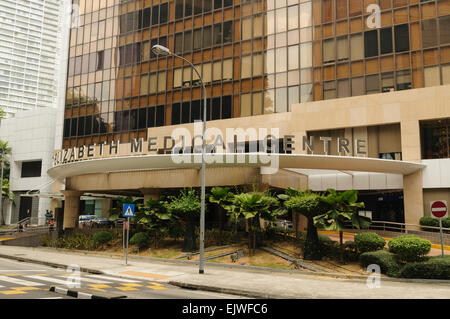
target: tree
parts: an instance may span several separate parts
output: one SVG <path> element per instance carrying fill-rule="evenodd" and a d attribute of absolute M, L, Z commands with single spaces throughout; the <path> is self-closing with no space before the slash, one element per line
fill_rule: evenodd
<path fill-rule="evenodd" d="M 279 202 L 276 198 L 262 194 L 254 193 L 243 193 L 234 196 L 233 204 L 228 207 L 232 209 L 229 212 L 236 221 L 241 214 L 245 219 L 249 220 L 249 249 L 255 250 L 257 247 L 262 245 L 262 240 L 260 222 L 260 218 L 271 221 L 276 220 L 277 216 L 281 213 L 277 208 L 279 207 Z"/>
<path fill-rule="evenodd" d="M 294 228 L 296 233 L 296 237 L 297 241 L 299 238 L 298 219 L 298 212 L 289 208 L 286 206 L 286 202 L 293 197 L 301 195 L 302 192 L 298 190 L 288 187 L 288 189 L 286 189 L 284 194 L 278 194 L 277 196 L 280 201 L 280 209 L 284 209 L 284 213 L 289 213 L 287 212 L 291 210 L 293 218 L 295 214 L 295 219 Z"/>
<path fill-rule="evenodd" d="M 114 221 L 120 218 L 123 214 L 123 205 L 126 204 L 134 204 L 136 208 L 140 203 L 140 199 L 134 199 L 133 197 L 127 196 L 129 197 L 119 197 L 116 203 L 112 209 L 110 211 L 110 216 L 109 220 Z"/>
<path fill-rule="evenodd" d="M 9 175 L 9 161 L 7 155 L 11 154 L 11 149 L 8 145 L 8 142 L 2 141 L 0 139 L 0 165 L 4 165 L 0 167 L 1 173 L 3 177 L 1 191 L 2 200 L 0 209 L 1 213 L 0 224 L 3 225 L 5 224 L 3 210 L 3 198 L 6 198 L 10 200 L 14 200 L 14 195 L 10 192 Z"/>
<path fill-rule="evenodd" d="M 172 196 L 168 197 L 171 201 L 164 205 L 168 212 L 174 215 L 184 222 L 186 227 L 185 232 L 184 240 L 182 248 L 182 252 L 191 252 L 196 250 L 196 242 L 195 229 L 196 225 L 199 220 L 199 215 L 201 207 L 201 202 L 199 197 L 193 189 L 187 190 L 182 190 L 178 197 Z"/>
<path fill-rule="evenodd" d="M 338 231 L 340 236 L 341 261 L 343 262 L 343 256 L 344 252 L 343 247 L 343 231 L 349 222 L 357 229 L 364 228 L 368 228 L 372 221 L 366 217 L 358 215 L 358 208 L 364 208 L 364 202 L 357 202 L 357 190 L 349 190 L 339 193 L 333 189 L 328 189 L 328 195 L 320 198 L 322 202 L 326 204 L 327 209 L 326 213 L 314 217 L 314 225 L 318 228 L 327 230 Z"/>
<path fill-rule="evenodd" d="M 306 240 L 303 253 L 304 253 L 304 259 L 309 260 L 320 260 L 322 257 L 321 245 L 319 239 L 317 229 L 314 223 L 314 217 L 323 213 L 324 211 L 324 205 L 321 199 L 321 195 L 308 190 L 304 192 L 299 191 L 297 195 L 293 194 L 289 199 L 285 201 L 285 206 L 290 209 L 303 215 L 308 219 Z"/>
<path fill-rule="evenodd" d="M 222 218 L 223 218 L 225 207 L 229 205 L 232 201 L 234 197 L 233 193 L 231 193 L 229 187 L 212 187 L 209 197 L 209 202 L 216 204 L 218 212 L 218 220 L 219 236 L 218 240 L 221 245 L 222 243 L 222 238 L 223 222 Z"/>
<path fill-rule="evenodd" d="M 135 219 L 138 225 L 142 225 L 147 233 L 148 232 L 153 239 L 154 240 L 155 248 L 157 248 L 161 239 L 168 233 L 170 225 L 174 222 L 174 217 L 171 212 L 168 212 L 165 206 L 166 202 L 161 199 L 154 200 L 156 199 L 149 198 L 144 205 L 138 205 L 138 209 L 135 216 Z"/>

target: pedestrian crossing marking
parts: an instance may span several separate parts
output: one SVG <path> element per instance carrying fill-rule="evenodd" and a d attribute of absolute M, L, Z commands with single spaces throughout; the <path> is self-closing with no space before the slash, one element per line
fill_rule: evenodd
<path fill-rule="evenodd" d="M 150 286 L 145 286 L 148 288 L 150 288 L 154 290 L 161 290 L 168 289 L 162 285 L 162 284 L 154 282 L 149 282 Z"/>
<path fill-rule="evenodd" d="M 0 281 L 2 281 L 15 284 L 17 285 L 30 286 L 36 286 L 45 285 L 42 283 L 35 282 L 19 279 L 14 277 L 10 277 L 2 275 L 0 275 Z"/>
<path fill-rule="evenodd" d="M 99 275 L 89 275 L 88 277 L 96 278 L 100 279 L 104 279 L 114 281 L 130 283 L 137 283 L 141 282 L 141 281 L 124 278 L 111 277 L 107 276 Z"/>
<path fill-rule="evenodd" d="M 134 283 L 122 283 L 121 285 L 126 287 L 114 287 L 117 289 L 123 291 L 132 291 L 139 290 L 135 287 L 143 287 L 143 285 Z"/>
<path fill-rule="evenodd" d="M 71 283 L 67 280 L 63 280 L 50 277 L 38 275 L 33 275 L 29 276 L 24 276 L 28 278 L 34 279 L 51 282 L 65 285 L 69 283 Z"/>
<path fill-rule="evenodd" d="M 98 280 L 94 279 L 83 276 L 81 276 L 79 277 L 81 282 L 90 282 L 96 284 L 110 284 L 111 282 L 112 281 Z M 74 275 L 73 274 L 71 275 L 65 275 L 61 277 L 65 277 L 72 278 L 70 277 Z"/>
<path fill-rule="evenodd" d="M 24 294 L 28 292 L 28 291 L 35 290 L 41 290 L 40 288 L 32 287 L 11 287 L 11 290 L 4 291 L 0 291 L 1 294 L 9 295 L 18 294 Z"/>
<path fill-rule="evenodd" d="M 95 290 L 103 292 L 106 292 L 105 288 L 114 288 L 108 285 L 102 284 L 90 284 L 87 286 L 91 287 L 88 289 Z"/>

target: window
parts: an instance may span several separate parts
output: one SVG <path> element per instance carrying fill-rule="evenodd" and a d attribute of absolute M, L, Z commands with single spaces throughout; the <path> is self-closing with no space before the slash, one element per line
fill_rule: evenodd
<path fill-rule="evenodd" d="M 396 26 L 395 27 L 395 48 L 396 52 L 408 51 L 409 49 L 409 28 L 407 24 Z"/>
<path fill-rule="evenodd" d="M 220 44 L 222 43 L 222 24 L 218 23 L 220 24 L 215 24 L 213 30 L 213 45 Z"/>
<path fill-rule="evenodd" d="M 361 34 L 356 34 L 358 35 L 352 35 L 351 38 L 351 59 L 352 61 L 362 59 L 364 56 L 363 43 Z"/>
<path fill-rule="evenodd" d="M 360 77 L 356 78 L 352 78 L 352 96 L 356 96 L 363 95 L 364 93 L 364 88 L 363 77 Z"/>
<path fill-rule="evenodd" d="M 175 18 L 178 19 L 183 18 L 183 0 L 176 0 L 175 5 Z"/>
<path fill-rule="evenodd" d="M 194 50 L 201 49 L 202 47 L 202 29 L 196 29 L 198 30 L 194 30 Z"/>
<path fill-rule="evenodd" d="M 288 69 L 291 70 L 298 69 L 299 67 L 299 46 L 297 45 L 293 45 L 295 46 L 290 46 L 288 49 Z"/>
<path fill-rule="evenodd" d="M 440 38 L 440 44 L 446 44 L 450 43 L 450 15 L 442 17 L 441 16 L 439 20 Z"/>
<path fill-rule="evenodd" d="M 396 75 L 396 84 L 397 90 L 402 90 L 411 89 L 411 75 L 410 70 L 406 70 L 404 71 L 398 71 Z"/>
<path fill-rule="evenodd" d="M 295 5 L 288 8 L 288 28 L 289 30 L 296 29 L 298 28 L 299 22 L 299 6 L 297 5 Z"/>
<path fill-rule="evenodd" d="M 26 162 L 22 162 L 21 178 L 36 177 L 40 177 L 41 175 L 42 165 L 42 161 L 40 160 L 38 161 Z"/>
<path fill-rule="evenodd" d="M 323 96 L 324 100 L 332 99 L 336 98 L 336 82 L 334 81 L 330 81 L 328 82 L 324 82 L 323 87 Z"/>
<path fill-rule="evenodd" d="M 373 31 L 368 31 L 364 33 L 364 48 L 365 58 L 370 57 L 378 55 L 378 37 L 377 30 L 371 30 Z"/>
<path fill-rule="evenodd" d="M 429 19 L 431 20 L 426 20 L 422 21 L 422 38 L 423 48 L 425 48 L 432 47 L 437 45 L 437 31 L 436 20 L 434 19 Z"/>
<path fill-rule="evenodd" d="M 211 47 L 212 41 L 212 27 L 210 26 L 203 28 L 203 48 L 206 48 Z"/>
<path fill-rule="evenodd" d="M 334 62 L 336 58 L 335 47 L 335 43 L 334 39 L 328 39 L 330 40 L 325 40 L 323 43 L 323 63 L 325 63 Z"/>
<path fill-rule="evenodd" d="M 184 34 L 184 52 L 188 52 L 192 50 L 192 31 L 186 31 Z"/>
<path fill-rule="evenodd" d="M 337 39 L 337 62 L 349 60 L 348 59 L 349 55 L 348 52 L 348 41 L 347 37 L 342 37 Z"/>
<path fill-rule="evenodd" d="M 385 28 L 380 30 L 380 48 L 381 54 L 393 53 L 393 47 L 392 42 L 393 44 L 392 37 L 392 28 L 388 27 L 390 28 Z"/>
<path fill-rule="evenodd" d="M 424 68 L 424 83 L 425 87 L 437 86 L 440 85 L 440 80 L 439 67 L 437 66 L 433 66 L 435 67 L 428 67 Z"/>
<path fill-rule="evenodd" d="M 252 38 L 252 18 L 247 18 L 242 20 L 242 40 L 247 40 Z"/>
<path fill-rule="evenodd" d="M 371 75 L 366 77 L 366 94 L 375 94 L 380 92 L 379 85 L 379 75 Z"/>
<path fill-rule="evenodd" d="M 450 141 L 450 119 L 441 119 L 437 120 L 422 122 L 420 123 L 421 133 L 422 158 L 425 159 L 450 158 L 450 149 L 449 145 Z"/>
<path fill-rule="evenodd" d="M 350 95 L 350 89 L 349 80 L 339 80 L 337 83 L 337 96 L 341 98 L 344 97 L 349 97 Z"/>
<path fill-rule="evenodd" d="M 383 93 L 388 92 L 394 91 L 395 90 L 394 83 L 394 77 L 392 72 L 388 72 L 390 73 L 383 73 L 381 76 L 381 81 L 382 91 Z"/>
<path fill-rule="evenodd" d="M 232 21 L 228 21 L 223 23 L 223 43 L 228 43 L 233 41 L 233 26 Z"/>
<path fill-rule="evenodd" d="M 441 84 L 447 85 L 445 84 L 450 84 L 450 64 L 447 64 L 442 66 L 442 75 L 443 83 Z"/>
<path fill-rule="evenodd" d="M 176 34 L 175 35 L 174 45 L 175 47 L 174 49 L 175 53 L 182 53 L 183 51 L 183 33 L 178 33 Z"/>

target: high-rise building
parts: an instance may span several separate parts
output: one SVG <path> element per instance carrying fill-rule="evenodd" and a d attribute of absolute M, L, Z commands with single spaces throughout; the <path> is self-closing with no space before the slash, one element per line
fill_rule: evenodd
<path fill-rule="evenodd" d="M 187 129 L 195 137 L 195 121 L 202 119 L 202 93 L 199 78 L 189 65 L 174 56 L 156 56 L 151 49 L 157 43 L 190 61 L 197 67 L 206 86 L 208 125 L 224 132 L 228 128 L 278 129 L 281 136 L 293 136 L 279 139 L 280 153 L 293 159 L 280 161 L 282 170 L 268 177 L 257 169 L 236 163 L 233 167 L 207 169 L 215 177 L 207 180 L 207 186 L 260 183 L 279 188 L 294 187 L 325 190 L 329 187 L 340 189 L 359 189 L 368 214 L 376 220 L 386 220 L 418 224 L 420 217 L 430 213 L 428 202 L 434 199 L 446 199 L 450 204 L 449 166 L 450 0 L 184 0 L 96 0 L 78 0 L 80 26 L 71 30 L 63 139 L 63 151 L 58 153 L 51 174 L 66 179 L 66 200 L 77 201 L 83 192 L 94 191 L 147 195 L 165 188 L 199 186 L 199 177 L 190 166 L 173 166 L 148 159 L 150 171 L 129 156 L 134 152 L 164 154 L 169 151 L 165 137 L 172 135 L 175 129 Z M 243 151 L 249 151 L 248 143 L 260 141 L 261 137 L 247 137 Z M 318 158 L 312 163 L 306 162 L 304 154 Z M 296 140 L 294 149 L 287 147 L 289 139 Z M 82 161 L 91 157 L 105 160 L 99 161 Z M 72 219 L 77 214 L 72 210 L 67 216 Z M 317 145 L 313 149 L 311 140 L 315 136 Z M 138 142 L 144 141 L 140 150 Z"/>
<path fill-rule="evenodd" d="M 0 4 L 0 105 L 9 117 L 20 110 L 27 110 L 42 107 L 57 107 L 59 82 L 65 81 L 64 77 L 60 78 L 61 69 L 65 68 L 65 61 L 60 59 L 60 55 L 64 53 L 64 45 L 67 40 L 64 36 L 65 10 L 65 1 L 57 0 L 3 0 Z"/>

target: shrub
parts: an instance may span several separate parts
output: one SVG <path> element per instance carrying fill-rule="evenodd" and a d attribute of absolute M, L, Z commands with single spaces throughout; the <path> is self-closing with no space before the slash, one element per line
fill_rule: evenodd
<path fill-rule="evenodd" d="M 356 244 L 354 241 L 347 241 L 343 244 L 344 254 L 344 261 L 357 261 L 359 257 L 359 255 Z"/>
<path fill-rule="evenodd" d="M 438 256 L 429 258 L 426 262 L 418 262 L 406 264 L 401 270 L 399 275 L 404 278 L 409 278 L 432 279 L 450 279 L 450 256 L 444 256 L 446 257 Z"/>
<path fill-rule="evenodd" d="M 426 226 L 439 227 L 439 220 L 430 216 L 425 216 L 421 218 L 420 219 L 419 224 L 423 226 Z M 442 227 L 446 228 L 450 228 L 450 217 L 448 217 L 442 219 Z M 439 229 L 434 229 L 426 228 L 422 227 L 421 229 L 425 231 L 438 232 L 439 232 Z"/>
<path fill-rule="evenodd" d="M 323 243 L 325 242 L 326 243 L 330 243 L 334 241 L 329 237 L 320 233 L 318 233 L 319 241 Z"/>
<path fill-rule="evenodd" d="M 355 239 L 355 243 L 359 252 L 362 253 L 370 252 L 379 250 L 384 248 L 386 242 L 382 237 L 375 233 L 369 232 L 361 232 L 363 233 L 356 234 L 354 238 Z"/>
<path fill-rule="evenodd" d="M 101 244 L 103 244 L 111 240 L 112 240 L 113 235 L 109 232 L 103 231 L 101 231 L 94 234 L 93 239 L 96 243 Z"/>
<path fill-rule="evenodd" d="M 361 266 L 365 268 L 370 265 L 373 264 L 380 266 L 381 273 L 394 277 L 397 276 L 399 269 L 400 271 L 400 266 L 396 260 L 395 255 L 384 249 L 383 250 L 379 250 L 371 252 L 366 252 L 360 255 L 360 262 Z"/>
<path fill-rule="evenodd" d="M 150 238 L 149 239 L 149 235 L 145 232 L 138 232 L 132 236 L 130 240 L 130 244 L 136 245 L 140 248 L 141 248 L 145 247 L 148 243 Z"/>
<path fill-rule="evenodd" d="M 397 255 L 401 261 L 412 262 L 421 261 L 426 254 L 428 254 L 431 248 L 431 242 L 428 240 L 419 237 L 415 235 L 405 235 L 394 238 L 389 241 L 389 251 Z"/>

